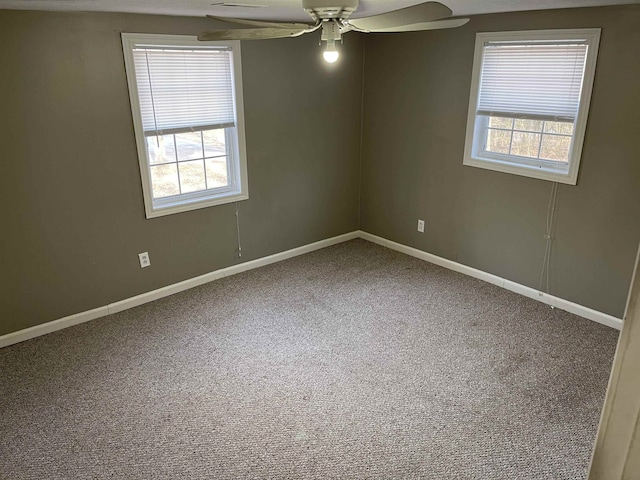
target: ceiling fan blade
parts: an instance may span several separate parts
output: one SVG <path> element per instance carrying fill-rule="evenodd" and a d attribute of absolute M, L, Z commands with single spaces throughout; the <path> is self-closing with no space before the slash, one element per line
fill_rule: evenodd
<path fill-rule="evenodd" d="M 308 29 L 291 29 L 287 30 L 282 28 L 255 28 L 253 29 L 240 29 L 220 30 L 205 32 L 198 35 L 198 40 L 203 41 L 230 40 L 253 40 L 279 38 L 294 37 L 307 33 Z"/>
<path fill-rule="evenodd" d="M 359 29 L 371 31 L 377 31 L 384 29 L 392 28 L 404 25 L 428 22 L 445 18 L 452 16 L 453 12 L 446 6 L 438 2 L 427 2 L 424 3 L 374 16 L 357 19 L 349 19 L 349 23 Z"/>
<path fill-rule="evenodd" d="M 441 29 L 454 28 L 459 27 L 469 22 L 470 18 L 456 18 L 454 19 L 449 19 L 430 22 L 423 22 L 382 29 L 369 30 L 369 32 L 383 32 L 381 33 L 421 31 Z"/>
<path fill-rule="evenodd" d="M 225 17 L 220 17 L 211 15 L 207 15 L 208 18 L 218 21 L 258 27 L 263 28 L 280 28 L 288 30 L 299 30 L 313 28 L 315 24 L 296 23 L 274 22 L 255 20 Z"/>

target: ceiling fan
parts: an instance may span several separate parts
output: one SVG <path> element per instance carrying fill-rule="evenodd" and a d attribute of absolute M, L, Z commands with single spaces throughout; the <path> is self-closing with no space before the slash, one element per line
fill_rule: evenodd
<path fill-rule="evenodd" d="M 245 28 L 226 29 L 204 32 L 198 36 L 199 40 L 207 41 L 216 40 L 249 40 L 294 37 L 322 29 L 321 41 L 326 41 L 327 45 L 322 57 L 329 63 L 335 62 L 340 57 L 334 43 L 341 40 L 341 35 L 350 31 L 367 33 L 372 32 L 407 32 L 459 27 L 467 23 L 469 18 L 449 18 L 453 13 L 447 6 L 435 1 L 431 1 L 377 15 L 355 19 L 348 19 L 357 9 L 359 0 L 302 0 L 303 9 L 310 15 L 314 23 L 277 22 L 213 16 L 209 15 L 210 19 L 241 25 Z M 239 3 L 228 4 L 228 6 L 245 6 Z"/>

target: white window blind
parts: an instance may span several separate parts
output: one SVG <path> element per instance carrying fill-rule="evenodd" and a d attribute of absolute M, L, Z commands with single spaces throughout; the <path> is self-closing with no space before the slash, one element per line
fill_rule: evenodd
<path fill-rule="evenodd" d="M 214 128 L 223 128 L 235 125 L 233 84 L 232 79 L 232 53 L 230 48 L 185 49 L 165 47 L 167 48 L 133 48 L 133 54 L 143 128 L 145 136 L 151 136 Z"/>
<path fill-rule="evenodd" d="M 486 42 L 484 45 L 477 114 L 516 118 L 547 120 L 574 121 L 578 113 L 588 47 L 587 41 L 577 41 L 535 42 Z"/>

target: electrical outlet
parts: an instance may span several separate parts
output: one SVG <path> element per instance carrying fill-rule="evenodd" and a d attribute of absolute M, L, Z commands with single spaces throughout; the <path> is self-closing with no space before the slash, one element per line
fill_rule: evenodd
<path fill-rule="evenodd" d="M 139 254 L 139 259 L 141 268 L 144 268 L 150 266 L 150 259 L 149 254 L 148 252 L 144 252 Z"/>
<path fill-rule="evenodd" d="M 418 222 L 417 228 L 418 232 L 423 233 L 424 233 L 425 224 L 424 220 L 419 219 Z"/>

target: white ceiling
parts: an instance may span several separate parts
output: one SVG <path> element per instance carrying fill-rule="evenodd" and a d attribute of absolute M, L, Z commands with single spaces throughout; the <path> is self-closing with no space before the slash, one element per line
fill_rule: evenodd
<path fill-rule="evenodd" d="M 301 0 L 0 0 L 0 9 L 74 11 L 125 12 L 185 16 L 203 16 L 207 14 L 221 16 L 262 19 L 308 21 L 309 17 L 302 9 Z M 640 0 L 439 0 L 450 8 L 456 16 L 465 16 L 488 13 L 561 8 L 599 6 L 623 4 L 640 4 Z M 360 5 L 353 18 L 378 14 L 421 3 L 421 0 L 360 0 Z M 233 7 L 216 5 L 224 2 L 251 5 L 248 7 Z"/>

